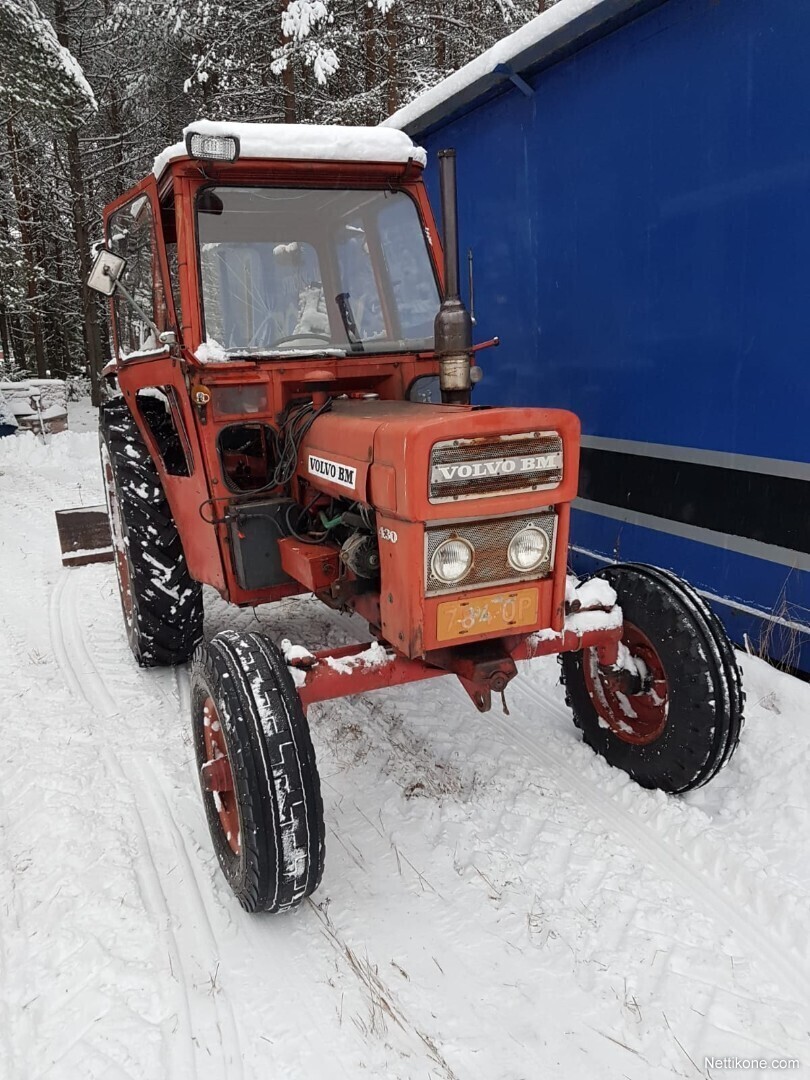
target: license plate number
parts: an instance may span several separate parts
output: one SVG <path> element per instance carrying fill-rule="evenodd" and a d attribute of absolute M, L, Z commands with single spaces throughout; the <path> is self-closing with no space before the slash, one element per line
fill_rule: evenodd
<path fill-rule="evenodd" d="M 440 603 L 437 609 L 437 640 L 446 640 L 537 625 L 539 590 L 532 588 L 509 592 L 505 592 L 467 600 L 461 599 Z"/>

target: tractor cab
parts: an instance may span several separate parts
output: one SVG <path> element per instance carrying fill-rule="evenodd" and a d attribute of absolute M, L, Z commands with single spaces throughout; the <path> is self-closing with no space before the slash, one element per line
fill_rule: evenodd
<path fill-rule="evenodd" d="M 185 142 L 169 148 L 155 161 L 155 172 L 105 209 L 105 249 L 125 262 L 117 281 L 138 304 L 134 307 L 120 287 L 116 292 L 114 329 L 120 363 L 159 345 L 159 333 L 173 330 L 183 349 L 203 364 L 297 357 L 398 356 L 432 351 L 441 283 L 441 267 L 435 227 L 421 180 L 424 154 L 399 132 L 348 128 L 340 140 L 284 135 L 285 125 L 198 125 L 205 130 L 239 131 L 240 136 L 190 133 Z M 267 127 L 275 127 L 272 145 L 267 142 Z"/>

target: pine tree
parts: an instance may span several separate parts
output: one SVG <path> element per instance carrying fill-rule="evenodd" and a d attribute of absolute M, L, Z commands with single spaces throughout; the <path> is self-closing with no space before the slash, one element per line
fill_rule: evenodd
<path fill-rule="evenodd" d="M 88 106 L 96 107 L 93 93 L 80 67 L 71 53 L 60 44 L 53 27 L 34 0 L 0 0 L 0 40 L 3 44 L 0 54 L 0 108 L 4 111 L 21 107 L 28 116 L 37 115 L 59 120 Z"/>

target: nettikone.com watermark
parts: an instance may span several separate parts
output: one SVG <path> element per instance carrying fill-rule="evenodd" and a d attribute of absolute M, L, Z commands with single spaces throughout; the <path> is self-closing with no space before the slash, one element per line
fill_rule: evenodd
<path fill-rule="evenodd" d="M 708 1056 L 704 1057 L 704 1069 L 729 1070 L 767 1071 L 772 1070 L 777 1071 L 798 1070 L 801 1066 L 799 1059 L 788 1057 L 763 1058 L 741 1057 L 730 1055 L 719 1057 Z"/>

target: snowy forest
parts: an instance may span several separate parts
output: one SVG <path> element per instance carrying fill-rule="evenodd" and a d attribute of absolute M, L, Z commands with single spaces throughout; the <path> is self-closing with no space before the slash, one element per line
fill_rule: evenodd
<path fill-rule="evenodd" d="M 339 0 L 111 0 L 0 0 L 0 346 L 4 359 L 3 374 L 65 375 L 100 368 L 109 347 L 103 313 L 85 286 L 92 240 L 99 235 L 101 207 L 145 173 L 159 149 L 177 140 L 183 126 L 200 117 L 295 123 L 375 124 L 537 14 L 555 0 Z"/>

